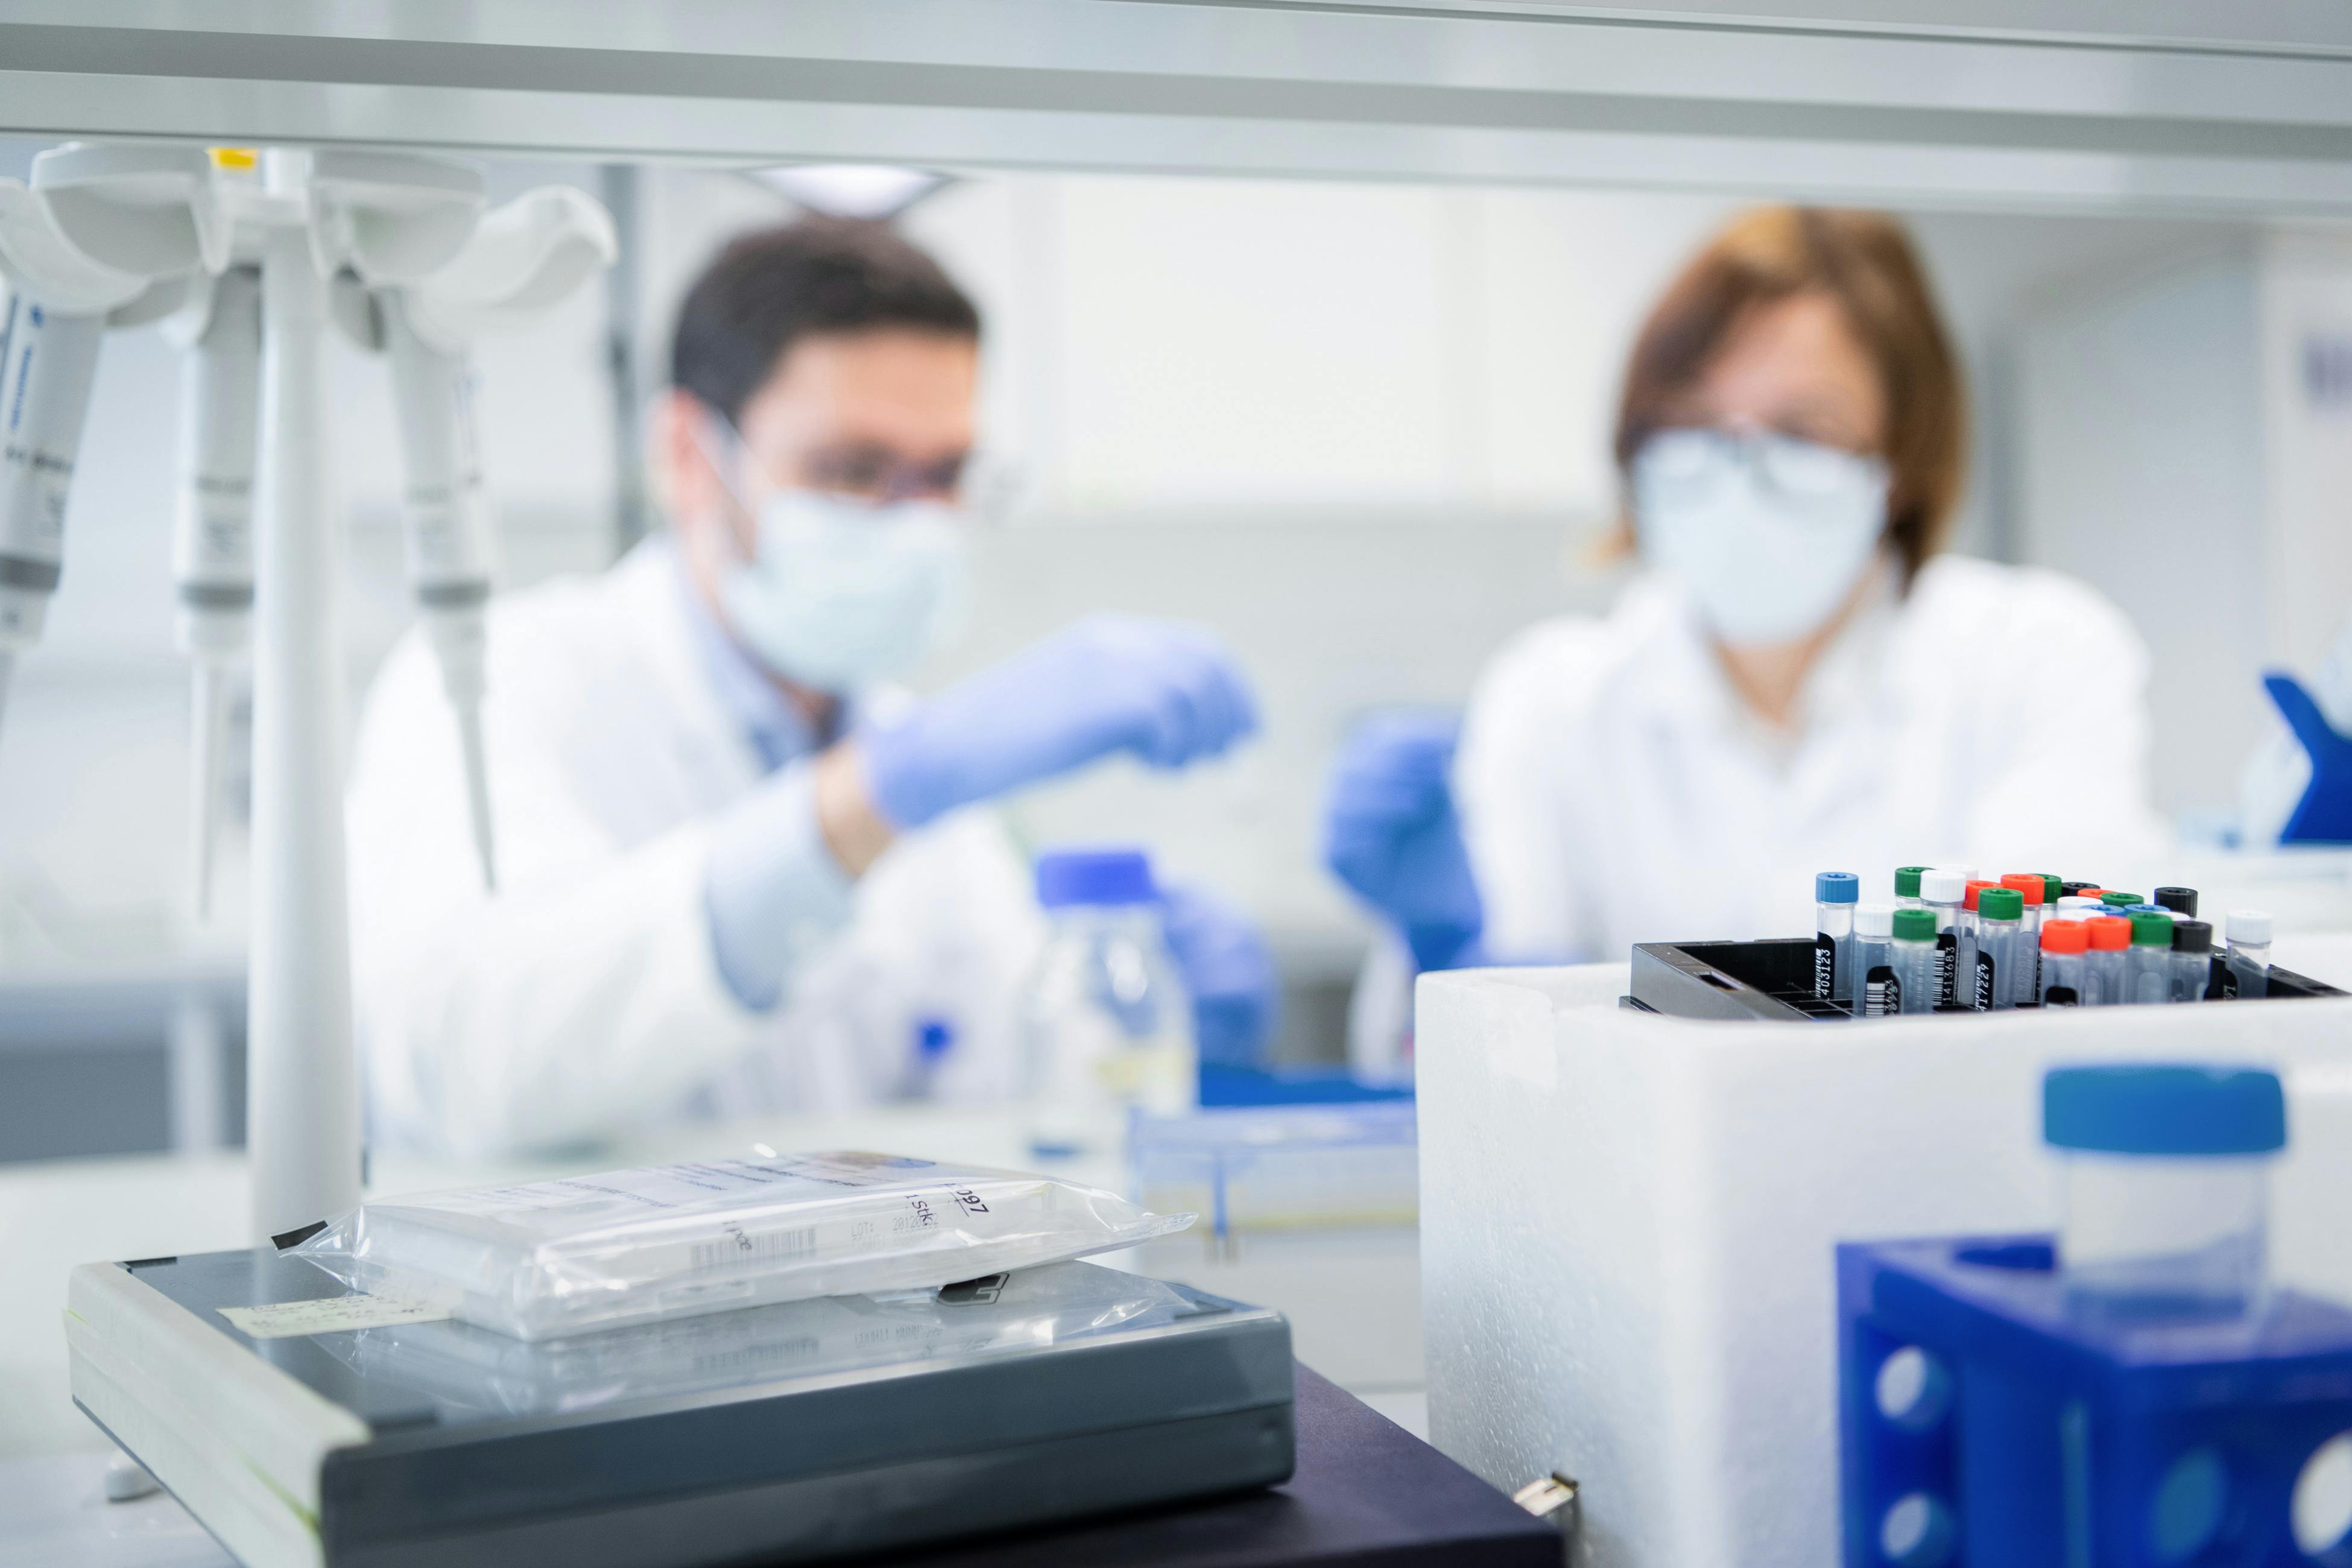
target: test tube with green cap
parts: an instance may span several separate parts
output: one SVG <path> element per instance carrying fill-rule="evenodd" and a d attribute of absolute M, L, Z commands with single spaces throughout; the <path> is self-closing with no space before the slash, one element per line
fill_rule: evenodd
<path fill-rule="evenodd" d="M 1973 1005 L 1978 1011 L 2012 1009 L 2017 1002 L 2013 981 L 2020 969 L 2019 956 L 2024 899 L 2017 889 L 1987 885 L 1978 892 Z"/>
<path fill-rule="evenodd" d="M 2147 902 L 2141 896 L 2136 893 L 2117 891 L 2103 891 L 2100 896 L 2103 903 L 2113 909 L 2121 909 Z"/>
<path fill-rule="evenodd" d="M 1938 920 L 1937 910 L 1924 906 L 1895 910 L 1892 916 L 1890 947 L 1898 1009 L 1905 1015 L 1931 1013 L 1939 1000 Z"/>
<path fill-rule="evenodd" d="M 2130 915 L 2131 935 L 2126 971 L 2126 1000 L 2134 1004 L 2162 1004 L 2169 998 L 2172 964 L 2173 920 L 2169 913 L 2142 911 Z"/>
<path fill-rule="evenodd" d="M 1921 887 L 1921 878 L 1933 868 L 1922 866 L 1910 866 L 1896 868 L 1894 878 L 1895 908 L 1914 908 L 1926 907 Z"/>

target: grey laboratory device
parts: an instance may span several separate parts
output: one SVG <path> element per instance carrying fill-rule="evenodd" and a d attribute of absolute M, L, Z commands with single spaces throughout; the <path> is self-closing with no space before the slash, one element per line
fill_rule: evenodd
<path fill-rule="evenodd" d="M 315 1266 L 264 1249 L 82 1266 L 70 1279 L 67 1321 L 74 1399 L 249 1568 L 507 1568 L 524 1561 L 562 1562 L 572 1568 L 667 1568 L 740 1562 L 811 1562 L 1267 1486 L 1288 1479 L 1294 1464 L 1293 1368 L 1288 1325 L 1279 1313 L 1085 1262 L 1058 1263 L 931 1290 L 809 1300 L 530 1342 L 353 1294 Z"/>

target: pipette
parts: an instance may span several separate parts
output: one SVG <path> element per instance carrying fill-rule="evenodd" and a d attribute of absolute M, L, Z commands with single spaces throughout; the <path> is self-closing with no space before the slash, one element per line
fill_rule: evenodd
<path fill-rule="evenodd" d="M 406 469 L 404 505 L 408 571 L 458 730 L 472 833 L 486 888 L 496 889 L 495 852 L 481 717 L 485 690 L 486 612 L 494 570 L 494 522 L 483 484 L 469 366 L 462 354 L 445 351 L 418 336 L 403 290 L 387 290 L 379 298 Z"/>
<path fill-rule="evenodd" d="M 64 521 L 70 481 L 88 407 L 106 310 L 138 298 L 147 280 L 96 262 L 74 247 L 58 229 L 44 201 L 18 181 L 0 178 L 0 280 L 7 285 L 5 317 L 0 317 L 0 715 L 4 715 L 10 679 L 17 658 L 38 639 L 61 572 Z"/>
<path fill-rule="evenodd" d="M 483 482 L 474 416 L 470 346 L 482 333 L 522 324 L 556 305 L 614 258 L 618 247 L 609 215 L 581 191 L 556 185 L 529 192 L 485 216 L 465 247 L 448 264 L 420 281 L 377 293 L 407 465 L 406 513 L 410 576 L 458 727 L 473 837 L 487 886 L 495 888 L 495 854 L 480 710 L 486 687 L 486 608 L 495 568 L 495 519 Z"/>
<path fill-rule="evenodd" d="M 258 267 L 241 264 L 213 279 L 195 306 L 167 323 L 167 332 L 183 345 L 183 401 L 173 552 L 178 603 L 175 628 L 181 651 L 191 659 L 191 770 L 194 898 L 199 918 L 209 915 L 219 792 L 226 742 L 229 669 L 247 652 L 254 590 L 252 521 L 261 339 L 261 283 Z"/>

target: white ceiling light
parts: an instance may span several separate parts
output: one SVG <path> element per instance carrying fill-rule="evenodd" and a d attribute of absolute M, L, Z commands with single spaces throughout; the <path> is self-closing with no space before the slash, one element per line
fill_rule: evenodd
<path fill-rule="evenodd" d="M 950 177 L 936 173 L 881 164 L 804 164 L 771 167 L 751 171 L 751 176 L 802 207 L 836 216 L 884 220 L 894 218 L 948 183 Z"/>

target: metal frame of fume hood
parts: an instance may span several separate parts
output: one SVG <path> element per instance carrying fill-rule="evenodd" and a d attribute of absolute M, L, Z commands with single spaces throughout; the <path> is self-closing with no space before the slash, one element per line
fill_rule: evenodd
<path fill-rule="evenodd" d="M 0 132 L 283 143 L 362 143 L 534 155 L 730 163 L 854 159 L 935 165 L 1688 188 L 1864 202 L 2249 216 L 2352 215 L 2352 7 L 2323 0 L 1814 0 L 1782 11 L 1727 0 L 1655 6 L 1415 0 L 666 0 L 659 5 L 518 0 L 0 0 Z"/>

